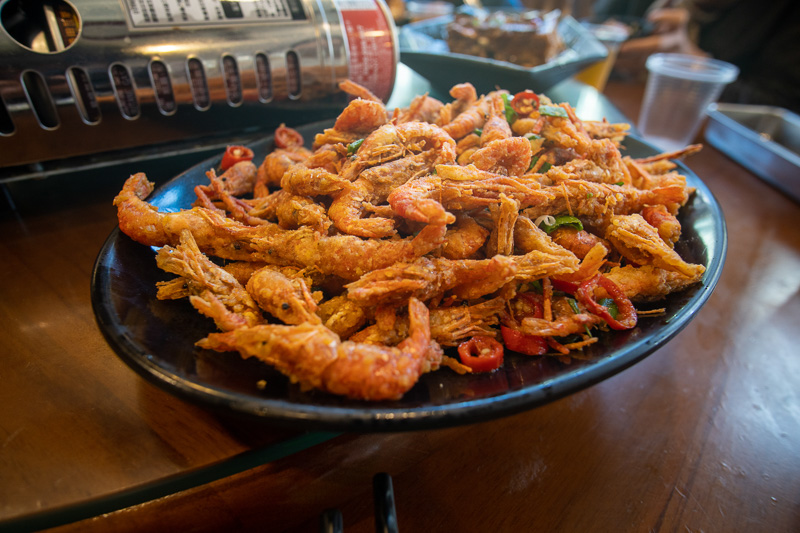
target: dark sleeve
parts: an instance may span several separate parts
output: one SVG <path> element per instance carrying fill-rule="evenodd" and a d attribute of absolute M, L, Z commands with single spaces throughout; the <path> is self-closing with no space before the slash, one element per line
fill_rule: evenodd
<path fill-rule="evenodd" d="M 741 0 L 712 22 L 702 27 L 700 35 L 699 46 L 717 58 L 737 65 L 740 69 L 739 78 L 725 89 L 721 99 L 728 102 L 780 106 L 800 113 L 800 48 L 796 37 L 800 34 L 800 3 L 795 0 L 774 0 L 768 3 L 761 0 Z"/>
<path fill-rule="evenodd" d="M 606 19 L 614 17 L 643 17 L 654 0 L 596 0 L 593 5 L 592 9 L 594 17 L 601 19 Z"/>

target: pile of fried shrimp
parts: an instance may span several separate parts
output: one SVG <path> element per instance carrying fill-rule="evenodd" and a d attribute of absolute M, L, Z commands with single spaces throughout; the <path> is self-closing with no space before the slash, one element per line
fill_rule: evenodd
<path fill-rule="evenodd" d="M 271 365 L 300 387 L 370 401 L 400 399 L 424 374 L 445 367 L 458 373 L 490 372 L 502 366 L 504 354 L 573 357 L 604 335 L 635 327 L 641 315 L 636 304 L 655 301 L 700 281 L 705 267 L 685 262 L 674 249 L 682 230 L 676 215 L 693 192 L 673 161 L 701 147 L 640 159 L 623 156 L 620 149 L 629 125 L 579 120 L 572 107 L 527 90 L 513 95 L 502 89 L 480 96 L 469 82 L 453 86 L 448 103 L 421 94 L 406 108 L 390 110 L 367 89 L 347 80 L 339 85 L 352 98 L 331 127 L 308 139 L 283 124 L 274 133 L 274 149 L 261 161 L 253 161 L 242 146 L 224 168 L 209 168 L 207 184 L 197 185 L 195 206 L 176 212 L 162 212 L 145 201 L 154 186 L 142 172 L 129 177 L 115 201 L 121 231 L 140 244 L 157 247 L 157 266 L 176 277 L 157 283 L 158 299 L 186 299 L 200 313 L 212 319 L 219 330 L 196 342 L 201 349 L 238 352 Z"/>

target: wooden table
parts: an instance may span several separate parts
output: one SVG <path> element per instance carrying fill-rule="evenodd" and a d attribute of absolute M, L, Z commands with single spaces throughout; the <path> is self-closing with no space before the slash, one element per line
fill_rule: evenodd
<path fill-rule="evenodd" d="M 10 186 L 18 209 L 0 211 L 0 354 L 0 529 L 20 530 L 56 527 L 57 531 L 315 531 L 324 509 L 339 508 L 347 532 L 373 532 L 372 476 L 384 471 L 393 477 L 400 531 L 632 531 L 789 532 L 800 528 L 800 359 L 795 336 L 800 328 L 800 206 L 709 146 L 687 162 L 716 195 L 727 217 L 730 245 L 722 279 L 707 304 L 678 336 L 639 364 L 589 389 L 528 412 L 480 424 L 411 433 L 343 434 L 301 433 L 220 416 L 180 400 L 144 381 L 113 354 L 95 325 L 89 297 L 90 273 L 98 250 L 117 222 L 111 200 L 126 176 L 88 171 L 81 179 L 54 178 Z M 643 87 L 612 82 L 606 94 L 624 115 L 636 118 Z"/>

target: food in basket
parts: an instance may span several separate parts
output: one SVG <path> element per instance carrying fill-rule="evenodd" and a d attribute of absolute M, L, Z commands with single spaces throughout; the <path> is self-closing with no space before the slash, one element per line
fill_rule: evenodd
<path fill-rule="evenodd" d="M 674 249 L 682 231 L 676 215 L 692 193 L 673 160 L 699 148 L 642 159 L 623 156 L 619 148 L 629 126 L 579 120 L 572 107 L 527 90 L 513 95 L 500 89 L 480 97 L 469 83 L 454 86 L 447 104 L 422 94 L 403 109 L 390 110 L 363 87 L 347 82 L 341 88 L 356 96 L 332 125 L 309 140 L 284 125 L 275 131 L 273 152 L 254 162 L 246 149 L 228 150 L 239 158 L 225 170 L 208 168 L 208 184 L 197 186 L 195 207 L 164 213 L 145 202 L 154 185 L 142 173 L 131 176 L 115 200 L 121 230 L 139 243 L 160 248 L 155 259 L 160 268 L 176 276 L 158 283 L 159 299 L 182 299 L 215 322 L 218 330 L 197 341 L 198 349 L 238 352 L 271 365 L 302 387 L 363 400 L 390 400 L 402 397 L 426 371 L 490 372 L 504 365 L 504 357 L 580 357 L 583 349 L 616 330 L 633 329 L 643 314 L 636 306 L 702 281 L 704 266 L 686 262 Z"/>
<path fill-rule="evenodd" d="M 545 13 L 538 11 L 530 11 L 524 12 L 473 10 L 468 12 L 457 13 L 452 21 L 447 26 L 447 41 L 450 52 L 504 61 L 527 67 L 534 67 L 547 63 L 565 49 L 565 45 L 557 30 L 560 11 L 556 10 Z"/>

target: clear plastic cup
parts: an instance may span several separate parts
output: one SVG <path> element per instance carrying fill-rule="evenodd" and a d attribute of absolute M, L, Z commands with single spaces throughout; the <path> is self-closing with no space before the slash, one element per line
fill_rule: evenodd
<path fill-rule="evenodd" d="M 669 151 L 682 149 L 693 141 L 705 117 L 706 107 L 717 100 L 724 87 L 738 76 L 739 69 L 734 65 L 721 61 L 703 57 L 678 54 L 654 54 L 647 59 L 648 76 L 645 94 L 638 121 L 638 128 L 646 140 L 662 150 Z"/>

